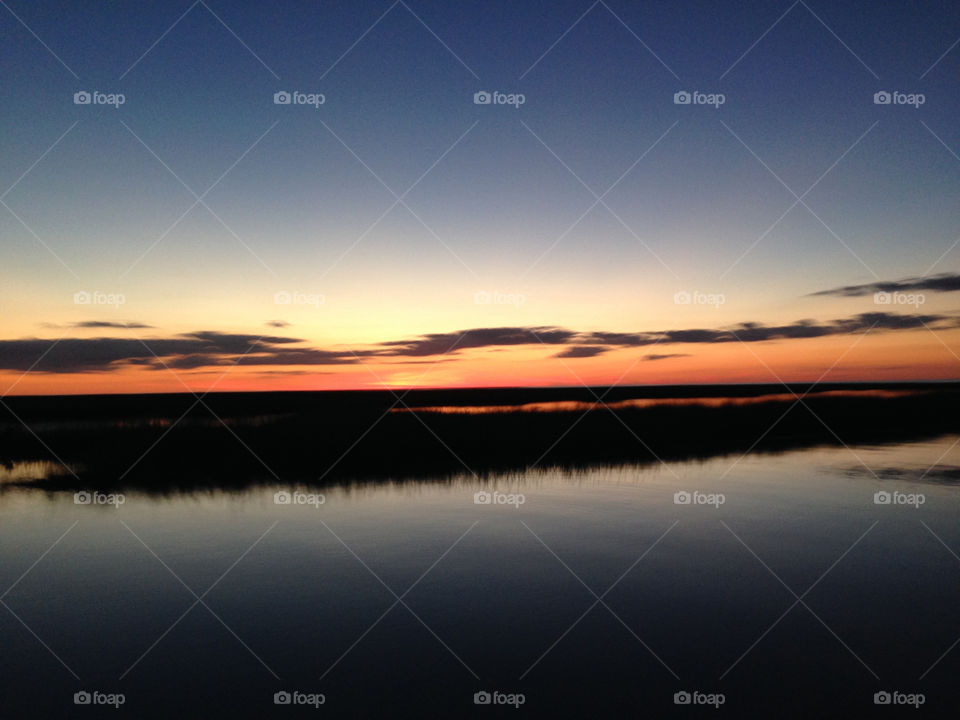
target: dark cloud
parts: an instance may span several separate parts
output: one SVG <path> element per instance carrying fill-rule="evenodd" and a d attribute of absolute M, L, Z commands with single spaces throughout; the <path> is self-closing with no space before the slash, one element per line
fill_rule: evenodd
<path fill-rule="evenodd" d="M 327 366 L 356 364 L 372 358 L 398 363 L 426 362 L 425 358 L 453 359 L 463 350 L 485 348 L 497 350 L 513 346 L 562 346 L 554 358 L 591 358 L 616 349 L 687 344 L 747 343 L 873 332 L 907 331 L 920 328 L 945 329 L 960 327 L 960 318 L 948 316 L 875 312 L 824 322 L 802 320 L 786 325 L 768 326 L 757 323 L 744 323 L 730 328 L 657 331 L 629 333 L 595 331 L 581 332 L 552 326 L 477 328 L 448 333 L 436 333 L 405 340 L 388 341 L 364 348 L 330 349 L 297 346 L 305 340 L 286 336 L 224 333 L 206 330 L 162 338 L 141 339 L 122 337 L 0 340 L 0 370 L 58 373 L 106 372 L 129 366 L 189 370 L 237 365 L 254 366 Z M 679 353 L 647 354 L 647 361 L 683 356 Z"/>
<path fill-rule="evenodd" d="M 950 318 L 938 315 L 903 315 L 877 312 L 857 315 L 854 319 L 845 321 L 836 321 L 837 325 L 841 332 L 850 332 L 871 327 L 886 330 L 899 330 L 920 328 L 937 324 L 945 321 L 952 327 L 960 326 L 959 318 Z"/>
<path fill-rule="evenodd" d="M 412 340 L 392 341 L 379 343 L 384 350 L 380 355 L 419 356 L 436 355 L 484 347 L 542 344 L 548 345 L 565 344 L 576 337 L 577 333 L 565 329 L 553 327 L 502 327 L 469 329 L 458 332 L 428 334 Z"/>
<path fill-rule="evenodd" d="M 264 324 L 269 327 L 280 328 L 289 327 L 290 323 L 280 320 L 273 320 Z"/>
<path fill-rule="evenodd" d="M 687 357 L 691 356 L 689 354 L 681 353 L 669 353 L 667 354 L 648 354 L 642 358 L 644 362 L 645 361 L 655 361 L 673 358 Z"/>
<path fill-rule="evenodd" d="M 106 321 L 92 320 L 76 322 L 65 325 L 44 322 L 39 324 L 42 327 L 52 329 L 74 328 L 87 329 L 152 329 L 154 326 L 136 322 Z"/>
<path fill-rule="evenodd" d="M 159 368 L 168 367 L 189 368 L 227 364 L 235 361 L 238 356 L 262 354 L 268 360 L 287 349 L 285 345 L 304 341 L 296 338 L 221 333 L 213 331 L 201 331 L 168 338 L 135 339 L 102 337 L 98 338 L 85 338 L 0 340 L 0 369 L 57 373 L 112 371 L 126 365 L 141 365 Z"/>
<path fill-rule="evenodd" d="M 610 347 L 596 346 L 585 346 L 579 345 L 570 347 L 553 356 L 557 358 L 588 358 L 597 356 L 610 350 Z"/>
<path fill-rule="evenodd" d="M 943 273 L 934 276 L 909 278 L 895 281 L 883 281 L 858 285 L 845 286 L 812 293 L 813 296 L 833 296 L 850 297 L 870 295 L 879 292 L 915 292 L 919 291 L 938 292 L 953 292 L 960 291 L 960 274 Z"/>
<path fill-rule="evenodd" d="M 583 335 L 580 339 L 581 342 L 624 347 L 646 345 L 657 340 L 656 336 L 650 334 L 607 332 L 592 332 Z"/>
<path fill-rule="evenodd" d="M 960 318 L 930 314 L 899 314 L 873 312 L 821 323 L 810 320 L 801 320 L 786 325 L 770 326 L 749 322 L 723 329 L 693 329 L 628 333 L 596 331 L 579 332 L 557 327 L 510 327 L 473 329 L 450 333 L 425 335 L 413 340 L 384 342 L 379 345 L 385 351 L 374 354 L 413 356 L 440 355 L 473 348 L 519 345 L 573 345 L 558 354 L 563 357 L 590 357 L 609 349 L 648 346 L 656 344 L 706 344 L 736 342 L 759 342 L 775 340 L 811 338 L 860 332 L 906 330 L 927 327 L 960 327 Z"/>
<path fill-rule="evenodd" d="M 128 322 L 130 323 L 107 321 L 84 321 L 71 324 L 71 327 L 80 328 L 106 328 L 129 329 L 146 329 L 153 328 L 153 326 L 137 322 Z"/>
<path fill-rule="evenodd" d="M 205 343 L 211 351 L 243 353 L 249 351 L 251 347 L 304 343 L 304 339 L 268 335 L 258 336 L 250 334 L 228 334 L 215 331 L 198 331 L 180 336 L 186 338 L 192 338 Z"/>
<path fill-rule="evenodd" d="M 327 350 L 311 348 L 271 348 L 265 353 L 250 353 L 239 358 L 238 365 L 329 365 L 352 364 L 360 362 L 362 358 L 370 357 L 376 353 L 368 350 Z"/>
<path fill-rule="evenodd" d="M 769 326 L 748 322 L 726 330 L 692 330 L 670 331 L 660 334 L 660 344 L 685 344 L 738 342 L 759 342 L 775 340 L 812 338 L 870 331 L 882 331 L 905 330 L 927 327 L 959 327 L 958 318 L 930 314 L 922 315 L 896 314 L 877 312 L 859 314 L 853 317 L 820 323 L 809 320 L 801 320 L 787 325 Z"/>

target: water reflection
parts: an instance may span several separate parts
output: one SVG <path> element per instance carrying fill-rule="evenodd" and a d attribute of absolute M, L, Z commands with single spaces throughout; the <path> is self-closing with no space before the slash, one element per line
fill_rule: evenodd
<path fill-rule="evenodd" d="M 840 706 L 845 714 L 870 714 L 877 686 L 925 692 L 929 708 L 951 708 L 960 655 L 945 652 L 959 633 L 960 571 L 947 548 L 960 548 L 960 498 L 954 485 L 919 480 L 918 468 L 950 469 L 960 465 L 957 435 L 921 443 L 825 448 L 693 462 L 613 465 L 571 470 L 547 469 L 402 481 L 352 482 L 329 486 L 275 482 L 238 490 L 232 482 L 163 494 L 129 491 L 122 506 L 75 505 L 73 494 L 9 486 L 0 497 L 0 583 L 6 604 L 38 637 L 0 606 L 4 716 L 59 717 L 73 709 L 71 698 L 80 687 L 126 693 L 125 713 L 135 717 L 261 717 L 275 711 L 273 694 L 283 689 L 325 693 L 324 714 L 336 717 L 485 717 L 471 699 L 482 688 L 525 693 L 524 713 L 535 717 L 674 715 L 673 694 L 683 688 L 725 692 L 727 703 L 717 717 L 806 716 Z M 925 494 L 920 508 L 874 504 L 878 489 Z M 525 494 L 523 505 L 477 504 L 477 491 Z M 323 493 L 322 504 L 277 504 L 276 492 Z M 717 506 L 675 503 L 677 492 L 723 494 Z M 863 466 L 904 470 L 897 478 L 850 471 Z M 50 650 L 82 679 L 76 680 Z M 18 466 L 17 477 L 35 472 Z"/>
<path fill-rule="evenodd" d="M 602 408 L 614 410 L 631 409 L 642 409 L 658 407 L 676 408 L 695 406 L 713 408 L 746 406 L 767 403 L 782 403 L 797 400 L 798 395 L 789 393 L 770 393 L 755 396 L 741 397 L 718 397 L 712 396 L 694 397 L 639 398 L 605 402 L 573 401 L 556 401 L 527 403 L 512 405 L 462 405 L 398 407 L 390 411 L 396 413 L 414 412 L 419 413 L 482 415 L 515 412 L 583 412 Z M 899 398 L 922 394 L 922 390 L 904 390 L 866 389 L 862 390 L 844 390 L 814 391 L 805 396 L 812 398 L 863 398 L 886 399 Z"/>
<path fill-rule="evenodd" d="M 55 462 L 43 460 L 32 460 L 30 461 L 9 461 L 0 463 L 0 490 L 6 485 L 20 485 L 50 480 L 61 476 L 73 470 Z"/>

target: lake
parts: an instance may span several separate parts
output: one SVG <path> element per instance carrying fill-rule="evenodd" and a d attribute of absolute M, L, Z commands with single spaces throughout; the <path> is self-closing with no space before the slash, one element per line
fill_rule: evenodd
<path fill-rule="evenodd" d="M 956 714 L 955 678 L 960 670 L 960 549 L 959 436 L 949 435 L 921 442 L 809 448 L 764 454 L 732 454 L 701 460 L 507 472 L 317 486 L 270 482 L 241 488 L 216 483 L 181 491 L 39 489 L 15 482 L 44 469 L 14 465 L 0 471 L 0 660 L 2 717 L 60 717 L 76 711 L 109 717 L 262 717 L 269 714 L 321 717 L 690 717 L 753 717 L 871 715 L 887 702 L 923 716 Z"/>

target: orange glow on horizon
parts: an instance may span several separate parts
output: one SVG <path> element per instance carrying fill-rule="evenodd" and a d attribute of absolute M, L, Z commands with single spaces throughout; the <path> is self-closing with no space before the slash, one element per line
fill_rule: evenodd
<path fill-rule="evenodd" d="M 110 371 L 71 374 L 0 372 L 0 394 L 5 395 L 160 393 L 221 391 L 291 391 L 494 387 L 732 384 L 746 383 L 953 380 L 960 378 L 960 330 L 840 336 L 753 343 L 683 344 L 614 349 L 591 358 L 554 358 L 567 345 L 517 346 L 467 350 L 447 356 L 401 361 L 391 358 L 365 359 L 362 364 L 277 368 L 250 366 L 180 371 L 128 368 Z M 672 356 L 653 360 L 643 359 L 649 355 Z"/>

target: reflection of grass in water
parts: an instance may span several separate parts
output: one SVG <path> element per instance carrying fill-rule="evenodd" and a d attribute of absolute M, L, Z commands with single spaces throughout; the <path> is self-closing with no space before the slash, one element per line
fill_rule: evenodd
<path fill-rule="evenodd" d="M 58 463 L 42 460 L 13 461 L 0 462 L 0 486 L 21 483 L 46 480 L 70 474 L 68 470 Z"/>
<path fill-rule="evenodd" d="M 932 466 L 867 468 L 862 466 L 852 466 L 843 470 L 844 474 L 851 477 L 866 477 L 883 480 L 889 480 L 904 481 L 913 483 L 924 482 L 924 483 L 953 485 L 960 484 L 960 466 L 938 464 Z"/>

